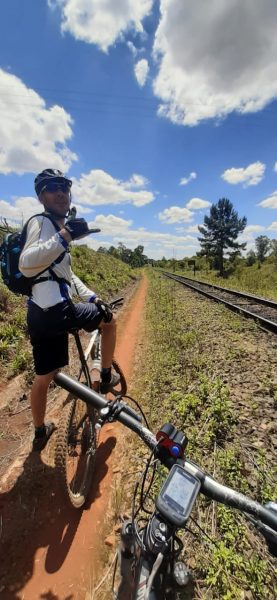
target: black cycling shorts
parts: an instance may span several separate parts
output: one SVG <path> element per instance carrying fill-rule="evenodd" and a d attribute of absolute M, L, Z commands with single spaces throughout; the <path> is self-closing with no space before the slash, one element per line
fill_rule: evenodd
<path fill-rule="evenodd" d="M 44 310 L 34 303 L 30 301 L 28 307 L 27 319 L 28 329 L 33 350 L 35 369 L 36 375 L 44 375 L 61 368 L 68 364 L 69 360 L 68 351 L 68 331 L 74 328 L 83 329 L 90 332 L 98 328 L 103 318 L 103 313 L 98 310 L 97 306 L 93 303 L 78 303 L 73 305 L 67 301 L 59 303 L 54 306 Z"/>

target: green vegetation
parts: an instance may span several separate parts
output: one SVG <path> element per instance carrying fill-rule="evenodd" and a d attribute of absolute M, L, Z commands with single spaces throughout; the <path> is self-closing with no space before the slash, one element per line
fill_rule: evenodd
<path fill-rule="evenodd" d="M 73 260 L 73 269 L 76 275 L 89 287 L 95 290 L 104 300 L 108 300 L 110 296 L 115 294 L 126 286 L 131 280 L 136 280 L 137 276 L 135 272 L 128 266 L 124 264 L 119 260 L 109 255 L 102 254 L 94 251 L 83 245 L 73 246 L 71 255 Z"/>
<path fill-rule="evenodd" d="M 214 363 L 210 344 L 205 344 L 205 336 L 215 339 L 216 332 L 210 335 L 209 314 L 201 327 L 195 324 L 187 306 L 178 295 L 176 286 L 152 270 L 149 274 L 149 292 L 147 301 L 145 329 L 147 333 L 138 373 L 144 373 L 135 390 L 135 397 L 139 398 L 150 420 L 150 426 L 155 431 L 165 422 L 171 422 L 189 436 L 187 455 L 200 464 L 220 481 L 263 502 L 276 497 L 277 492 L 271 467 L 265 452 L 253 447 L 250 458 L 242 449 L 240 421 L 242 409 L 232 399 L 228 385 L 218 372 Z M 247 597 L 257 600 L 274 599 L 273 563 L 259 537 L 255 535 L 241 514 L 222 505 L 216 504 L 201 496 L 193 516 L 209 536 L 209 540 L 191 520 L 189 526 L 196 536 L 182 535 L 186 559 L 194 571 L 194 578 L 197 582 L 197 599 L 240 600 Z M 244 332 L 235 327 L 226 327 L 236 318 L 218 307 L 214 323 L 225 333 L 219 354 L 226 365 L 228 349 L 228 336 L 236 338 L 236 347 L 243 344 Z M 141 460 L 145 459 L 145 449 L 141 449 Z M 136 466 L 138 453 L 136 440 Z M 234 360 L 230 357 L 230 366 Z"/>
<path fill-rule="evenodd" d="M 195 279 L 225 287 L 232 289 L 249 292 L 258 295 L 273 299 L 277 299 L 277 269 L 273 263 L 267 258 L 262 264 L 256 262 L 251 266 L 247 266 L 245 260 L 240 260 L 231 274 L 226 278 L 219 278 L 214 270 L 206 269 L 202 269 L 196 272 Z M 193 278 L 192 270 L 186 269 L 180 269 L 175 264 L 175 273 Z"/>
<path fill-rule="evenodd" d="M 5 285 L 0 282 L 0 376 L 4 378 L 10 378 L 24 371 L 28 382 L 32 381 L 33 373 L 31 345 L 27 339 L 26 314 L 26 299 L 11 293 Z M 85 246 L 74 246 L 72 250 L 73 270 L 84 282 L 88 286 L 98 293 L 103 299 L 108 300 L 129 284 L 132 280 L 136 279 L 136 272 L 120 261 L 110 256 L 99 254 Z"/>

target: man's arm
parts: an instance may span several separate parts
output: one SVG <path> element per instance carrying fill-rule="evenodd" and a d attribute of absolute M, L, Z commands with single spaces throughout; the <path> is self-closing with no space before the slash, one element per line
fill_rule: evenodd
<path fill-rule="evenodd" d="M 35 217 L 28 222 L 26 241 L 20 256 L 19 265 L 20 271 L 27 277 L 32 277 L 45 270 L 66 250 L 68 244 L 64 236 L 61 235 L 60 232 L 56 232 L 50 219 L 40 216 L 39 217 Z"/>
<path fill-rule="evenodd" d="M 94 292 L 90 289 L 72 272 L 71 287 L 72 294 L 77 295 L 83 300 L 87 302 L 94 302 L 97 296 Z"/>

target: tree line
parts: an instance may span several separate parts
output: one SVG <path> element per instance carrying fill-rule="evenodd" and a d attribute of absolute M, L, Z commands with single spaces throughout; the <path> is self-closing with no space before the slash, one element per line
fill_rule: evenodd
<path fill-rule="evenodd" d="M 101 246 L 98 248 L 97 252 L 104 254 L 108 254 L 116 258 L 121 260 L 125 263 L 134 268 L 142 267 L 145 265 L 153 262 L 144 253 L 144 246 L 139 245 L 133 250 L 127 248 L 124 244 L 120 242 L 117 247 L 111 246 L 108 248 Z"/>

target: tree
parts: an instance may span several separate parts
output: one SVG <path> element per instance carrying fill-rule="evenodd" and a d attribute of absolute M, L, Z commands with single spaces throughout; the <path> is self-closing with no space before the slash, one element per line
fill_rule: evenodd
<path fill-rule="evenodd" d="M 101 246 L 98 248 L 97 252 L 105 254 L 109 254 L 134 268 L 141 267 L 150 262 L 150 260 L 147 256 L 143 254 L 144 248 L 142 245 L 138 245 L 134 250 L 128 248 L 120 241 L 117 248 L 111 246 L 107 249 Z M 150 263 L 153 264 L 153 261 Z"/>
<path fill-rule="evenodd" d="M 204 217 L 204 224 L 198 228 L 203 237 L 198 238 L 202 248 L 200 253 L 208 258 L 212 257 L 215 268 L 218 268 L 220 276 L 224 276 L 224 252 L 229 249 L 231 252 L 238 251 L 246 248 L 246 243 L 239 244 L 236 240 L 239 234 L 245 229 L 247 222 L 246 216 L 240 219 L 231 202 L 225 198 L 221 198 L 218 203 L 212 205 L 210 209 L 210 215 Z"/>
<path fill-rule="evenodd" d="M 271 242 L 271 250 L 270 257 L 277 266 L 277 241 L 276 239 L 272 239 Z"/>
<path fill-rule="evenodd" d="M 116 258 L 120 258 L 118 251 L 114 246 L 110 246 L 108 250 L 108 254 L 110 254 Z"/>
<path fill-rule="evenodd" d="M 131 257 L 131 266 L 135 268 L 140 267 L 147 263 L 147 256 L 143 254 L 144 248 L 142 245 L 138 245 L 134 250 Z"/>
<path fill-rule="evenodd" d="M 247 254 L 246 261 L 246 265 L 248 266 L 252 266 L 256 261 L 256 255 L 254 251 L 254 250 L 251 249 Z"/>
<path fill-rule="evenodd" d="M 266 255 L 269 251 L 271 246 L 271 242 L 269 238 L 264 235 L 260 235 L 262 236 L 258 236 L 255 240 L 256 251 L 258 260 L 262 263 L 265 259 Z"/>

